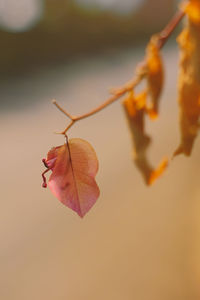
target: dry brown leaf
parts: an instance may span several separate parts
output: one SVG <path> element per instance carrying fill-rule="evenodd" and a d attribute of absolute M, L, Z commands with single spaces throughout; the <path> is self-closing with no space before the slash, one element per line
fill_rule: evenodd
<path fill-rule="evenodd" d="M 179 146 L 173 155 L 177 155 L 182 153 L 188 156 L 190 155 L 192 150 L 193 144 L 197 135 L 199 127 L 198 122 L 200 114 L 200 1 L 192 0 L 188 3 L 183 5 L 183 9 L 184 9 L 188 17 L 188 19 L 184 29 L 181 33 L 177 39 L 180 49 L 180 67 L 178 84 L 179 90 L 179 96 L 178 98 L 180 114 L 180 121 L 181 141 Z"/>
<path fill-rule="evenodd" d="M 145 120 L 144 120 L 146 112 L 146 103 L 147 93 L 143 92 L 135 96 L 133 91 L 128 93 L 128 97 L 124 99 L 122 103 L 125 111 L 129 126 L 132 136 L 133 145 L 134 149 L 134 161 L 137 167 L 140 171 L 144 179 L 146 184 L 151 184 L 163 173 L 167 166 L 168 162 L 166 159 L 163 160 L 156 170 L 154 169 L 149 162 L 147 156 L 147 149 L 150 144 L 151 140 L 149 136 L 145 132 Z"/>
<path fill-rule="evenodd" d="M 133 91 L 130 91 L 128 95 L 123 101 L 123 105 L 128 119 L 131 132 L 133 136 L 134 148 L 137 156 L 141 152 L 145 151 L 149 144 L 151 139 L 150 138 L 145 132 L 144 124 L 144 120 L 146 105 L 146 99 L 147 95 L 146 92 L 144 92 L 136 96 L 135 96 Z"/>
<path fill-rule="evenodd" d="M 149 116 L 153 119 L 157 118 L 158 114 L 159 106 L 159 100 L 163 85 L 164 74 L 162 60 L 157 44 L 158 44 L 158 36 L 154 35 L 151 39 L 148 45 L 146 50 L 147 72 L 147 76 L 148 90 L 151 100 L 151 105 L 149 109 Z"/>

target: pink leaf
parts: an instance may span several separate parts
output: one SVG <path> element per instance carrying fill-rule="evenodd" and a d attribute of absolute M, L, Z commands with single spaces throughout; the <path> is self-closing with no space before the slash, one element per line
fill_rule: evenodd
<path fill-rule="evenodd" d="M 100 192 L 95 180 L 95 177 L 98 170 L 98 162 L 96 154 L 94 150 L 90 144 L 84 140 L 76 138 L 70 140 L 63 145 L 50 150 L 47 156 L 47 159 L 43 161 L 48 169 L 47 170 L 51 169 L 52 173 L 49 179 L 49 187 L 53 194 L 65 205 L 75 211 L 81 218 L 87 213 L 94 204 L 99 196 Z M 45 180 L 43 185 L 45 188 Z"/>

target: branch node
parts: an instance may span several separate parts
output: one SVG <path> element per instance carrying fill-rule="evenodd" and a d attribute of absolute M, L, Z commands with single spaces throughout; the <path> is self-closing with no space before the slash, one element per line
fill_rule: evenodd
<path fill-rule="evenodd" d="M 111 96 L 103 103 L 96 108 L 87 113 L 78 116 L 74 116 L 70 114 L 59 105 L 55 99 L 52 100 L 52 103 L 64 114 L 68 117 L 71 121 L 64 131 L 60 132 L 55 132 L 58 134 L 62 134 L 66 136 L 66 132 L 71 128 L 74 123 L 78 121 L 93 115 L 102 110 L 106 107 L 114 102 L 133 89 L 144 79 L 147 74 L 147 63 L 145 57 L 144 60 L 136 66 L 135 76 L 129 81 L 121 87 L 117 88 L 114 88 L 110 89 L 110 92 Z M 174 30 L 180 22 L 184 16 L 186 14 L 182 11 L 178 10 L 178 11 L 163 30 L 157 35 L 158 39 L 157 48 L 160 49 L 163 47 Z"/>
<path fill-rule="evenodd" d="M 74 117 L 61 107 L 55 99 L 53 99 L 52 102 L 59 110 L 69 118 L 72 120 L 74 119 Z"/>

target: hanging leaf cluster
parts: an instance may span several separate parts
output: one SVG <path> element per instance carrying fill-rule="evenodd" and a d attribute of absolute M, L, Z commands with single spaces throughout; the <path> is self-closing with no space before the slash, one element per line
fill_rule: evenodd
<path fill-rule="evenodd" d="M 147 133 L 145 123 L 147 118 L 153 121 L 158 117 L 159 113 L 160 100 L 164 83 L 164 70 L 163 61 L 161 55 L 161 45 L 166 36 L 165 29 L 161 34 L 153 35 L 147 47 L 144 61 L 136 70 L 136 74 L 135 79 L 116 91 L 108 100 L 99 107 L 90 112 L 78 117 L 71 115 L 58 105 L 54 99 L 54 104 L 72 121 L 62 133 L 66 138 L 65 144 L 51 149 L 47 154 L 47 158 L 43 160 L 46 170 L 42 173 L 43 181 L 43 187 L 47 187 L 45 172 L 52 171 L 48 184 L 51 191 L 62 203 L 73 210 L 81 217 L 85 215 L 95 203 L 100 193 L 95 179 L 98 169 L 98 161 L 94 150 L 89 143 L 81 139 L 72 139 L 68 140 L 66 133 L 75 122 L 92 115 L 101 110 L 119 98 L 125 95 L 122 104 L 130 130 L 133 147 L 133 159 L 136 166 L 141 173 L 145 183 L 148 185 L 152 184 L 157 178 L 163 174 L 169 164 L 169 160 L 165 157 L 161 159 L 157 166 L 153 166 L 148 157 L 148 152 L 152 139 Z M 188 156 L 190 155 L 199 129 L 200 105 L 200 0 L 191 0 L 182 2 L 180 7 L 182 15 L 180 20 L 185 13 L 186 17 L 183 29 L 177 39 L 180 50 L 180 56 L 178 82 L 178 97 L 180 132 L 180 142 L 174 152 L 173 156 L 181 154 Z M 135 87 L 139 84 L 141 80 L 145 80 L 145 87 L 142 92 L 137 93 Z"/>
<path fill-rule="evenodd" d="M 178 83 L 178 97 L 179 111 L 180 133 L 181 139 L 180 144 L 174 152 L 174 156 L 182 153 L 188 156 L 191 154 L 192 148 L 199 129 L 200 103 L 200 0 L 191 0 L 188 2 L 183 2 L 181 8 L 187 16 L 187 19 L 183 30 L 177 39 L 180 49 L 180 57 Z M 158 116 L 159 110 L 159 102 L 162 89 L 164 76 L 162 60 L 159 47 L 159 36 L 153 36 L 147 47 L 145 64 L 146 70 L 142 71 L 147 82 L 147 89 L 141 94 L 135 95 L 133 89 L 129 94 L 122 102 L 132 135 L 134 154 L 134 162 L 142 174 L 146 183 L 150 184 L 161 175 L 168 165 L 168 160 L 164 158 L 157 168 L 153 168 L 150 164 L 147 158 L 147 150 L 150 144 L 151 139 L 145 132 L 145 116 L 153 120 Z M 150 100 L 150 104 L 147 104 L 147 96 Z"/>
<path fill-rule="evenodd" d="M 168 164 L 168 160 L 164 158 L 158 166 L 159 167 L 154 168 L 149 161 L 147 153 L 149 147 L 151 142 L 151 138 L 147 134 L 145 130 L 145 116 L 146 116 L 153 120 L 157 118 L 159 111 L 159 107 L 160 97 L 163 85 L 164 76 L 162 59 L 157 46 L 159 38 L 158 36 L 153 36 L 149 43 L 147 47 L 146 54 L 146 63 L 140 71 L 146 79 L 147 86 L 144 91 L 136 95 L 133 89 L 129 92 L 127 97 L 122 102 L 126 115 L 132 136 L 133 146 L 133 157 L 135 164 L 142 174 L 146 184 L 151 184 L 163 173 L 166 168 Z"/>

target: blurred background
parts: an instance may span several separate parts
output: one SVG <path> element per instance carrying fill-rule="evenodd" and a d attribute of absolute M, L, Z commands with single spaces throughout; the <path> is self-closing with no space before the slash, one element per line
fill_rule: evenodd
<path fill-rule="evenodd" d="M 88 140 L 94 147 L 99 158 L 100 168 L 97 178 L 102 194 L 96 204 L 83 220 L 64 206 L 47 190 L 41 188 L 43 167 L 41 161 L 51 147 L 63 144 L 63 137 L 52 133 L 65 128 L 69 121 L 51 104 L 51 99 L 56 98 L 59 103 L 73 114 L 84 113 L 97 106 L 108 97 L 108 88 L 121 85 L 132 77 L 136 64 L 143 59 L 146 44 L 151 34 L 159 32 L 173 15 L 179 1 L 135 0 L 0 0 L 0 92 L 1 171 L 0 254 L 0 298 L 6 300 L 56 300 L 98 300 L 102 299 L 129 300 L 200 300 L 199 282 L 200 274 L 200 211 L 199 160 L 200 142 L 196 141 L 194 150 L 191 158 L 178 157 L 170 164 L 170 168 L 159 181 L 149 188 L 145 186 L 140 175 L 131 160 L 132 145 L 123 111 L 119 103 L 115 103 L 95 116 L 77 123 L 69 132 L 69 137 L 79 137 Z M 179 27 L 163 51 L 165 66 L 165 86 L 162 97 L 160 116 L 159 120 L 153 123 L 147 122 L 147 130 L 154 138 L 150 151 L 150 159 L 156 166 L 163 156 L 172 154 L 179 141 L 178 114 L 176 87 L 178 53 L 175 38 L 181 28 Z"/>

